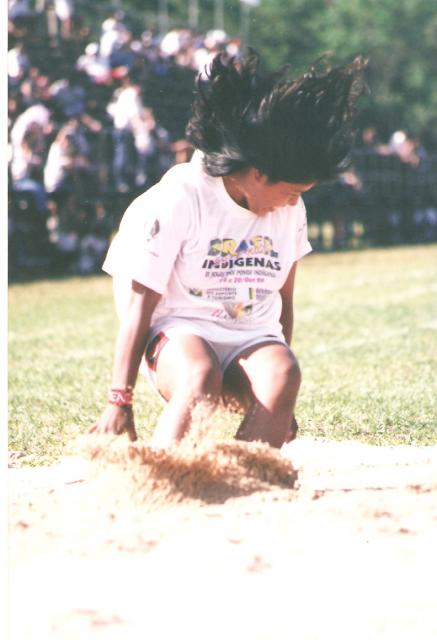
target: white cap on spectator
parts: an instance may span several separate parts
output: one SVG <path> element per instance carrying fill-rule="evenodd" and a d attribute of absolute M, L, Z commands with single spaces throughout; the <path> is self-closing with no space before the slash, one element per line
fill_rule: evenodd
<path fill-rule="evenodd" d="M 180 41 L 180 34 L 178 30 L 172 30 L 167 33 L 163 38 L 160 44 L 160 48 L 163 54 L 168 56 L 172 56 L 176 54 L 180 51 L 181 42 Z"/>
<path fill-rule="evenodd" d="M 219 29 L 215 29 L 207 32 L 204 42 L 205 46 L 209 49 L 213 49 L 218 45 L 224 44 L 228 39 L 228 37 L 225 31 Z"/>
<path fill-rule="evenodd" d="M 394 132 L 391 137 L 389 143 L 390 148 L 395 151 L 404 144 L 407 139 L 407 134 L 403 131 L 399 130 L 399 131 Z"/>

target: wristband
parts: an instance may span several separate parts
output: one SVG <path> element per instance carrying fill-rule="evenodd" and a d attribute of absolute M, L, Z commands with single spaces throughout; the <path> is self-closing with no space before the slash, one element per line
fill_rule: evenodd
<path fill-rule="evenodd" d="M 124 389 L 117 389 L 111 388 L 109 392 L 108 401 L 111 405 L 112 404 L 119 406 L 129 406 L 133 404 L 133 388 L 129 386 Z"/>

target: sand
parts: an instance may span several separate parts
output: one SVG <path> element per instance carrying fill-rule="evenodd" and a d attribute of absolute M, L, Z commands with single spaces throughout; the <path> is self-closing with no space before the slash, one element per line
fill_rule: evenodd
<path fill-rule="evenodd" d="M 142 443 L 131 445 L 123 438 L 103 444 L 94 440 L 50 468 L 9 468 L 9 639 L 14 640 L 170 639 L 309 640 L 345 639 L 426 640 L 437 637 L 437 447 L 375 447 L 349 442 L 329 442 L 302 437 L 283 447 L 281 454 L 257 444 L 207 442 L 197 446 L 190 444 L 168 453 L 152 451 Z"/>

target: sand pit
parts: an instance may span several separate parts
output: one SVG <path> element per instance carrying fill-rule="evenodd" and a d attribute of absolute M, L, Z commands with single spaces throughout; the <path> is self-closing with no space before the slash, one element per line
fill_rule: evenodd
<path fill-rule="evenodd" d="M 434 585 L 437 562 L 437 447 L 372 447 L 355 443 L 337 443 L 303 438 L 284 447 L 281 455 L 258 444 L 207 442 L 166 453 L 152 451 L 139 442 L 133 446 L 121 438 L 105 444 L 97 441 L 48 469 L 9 468 L 10 640 L 163 639 L 176 637 L 193 639 L 312 640 L 336 638 L 426 640 L 437 637 L 437 601 Z"/>
<path fill-rule="evenodd" d="M 220 504 L 233 497 L 244 496 L 277 488 L 292 489 L 297 479 L 297 473 L 289 460 L 273 449 L 260 443 L 246 443 L 234 441 L 218 443 L 208 439 L 197 442 L 189 439 L 168 450 L 154 450 L 140 443 L 127 446 L 119 437 L 109 443 L 106 438 L 85 443 L 85 456 L 92 459 L 92 476 L 96 491 L 103 491 L 104 497 L 112 500 L 118 495 L 123 503 L 127 497 L 132 504 L 157 507 L 178 503 L 197 502 L 201 504 L 215 503 Z"/>

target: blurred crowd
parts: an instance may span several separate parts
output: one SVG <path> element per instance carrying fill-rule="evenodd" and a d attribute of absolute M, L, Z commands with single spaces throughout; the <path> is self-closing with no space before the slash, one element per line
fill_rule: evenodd
<path fill-rule="evenodd" d="M 437 241 L 437 153 L 430 143 L 428 148 L 417 139 L 410 137 L 406 131 L 399 130 L 392 133 L 386 143 L 380 140 L 375 126 L 366 126 L 360 131 L 353 150 L 351 167 L 333 184 L 321 185 L 306 195 L 305 199 L 309 213 L 309 221 L 318 221 L 320 230 L 328 220 L 333 228 L 332 248 L 339 249 L 350 246 L 354 234 L 365 245 L 384 245 L 410 243 L 425 243 Z M 317 248 L 317 238 L 312 244 Z M 319 247 L 324 248 L 321 239 Z"/>
<path fill-rule="evenodd" d="M 200 35 L 186 28 L 172 30 L 161 37 L 151 29 L 139 32 L 123 11 L 117 11 L 103 20 L 98 37 L 93 39 L 89 28 L 77 11 L 73 0 L 9 0 L 8 102 L 9 180 L 9 261 L 11 274 L 39 270 L 89 274 L 99 270 L 111 236 L 127 204 L 137 195 L 156 182 L 169 167 L 190 158 L 192 150 L 184 138 L 184 129 L 189 116 L 195 77 L 204 73 L 210 59 L 219 51 L 231 56 L 239 53 L 240 41 L 217 29 Z M 336 247 L 346 245 L 354 217 L 362 220 L 367 234 L 374 243 L 437 240 L 437 202 L 435 180 L 435 157 L 401 131 L 394 133 L 387 144 L 379 143 L 375 128 L 367 127 L 354 154 L 353 169 L 345 173 L 337 183 L 315 188 L 308 200 L 309 214 L 315 222 L 334 221 Z"/>
<path fill-rule="evenodd" d="M 219 51 L 232 55 L 238 52 L 238 42 L 218 29 L 199 36 L 188 29 L 175 29 L 162 36 L 147 30 L 137 34 L 123 11 L 117 11 L 102 21 L 99 37 L 93 41 L 85 24 L 75 11 L 74 0 L 37 1 L 30 6 L 29 0 L 9 0 L 8 98 L 9 166 L 9 260 L 11 269 L 21 270 L 40 268 L 59 269 L 82 274 L 92 273 L 99 269 L 111 235 L 128 203 L 137 195 L 158 181 L 164 172 L 175 163 L 189 160 L 192 150 L 183 137 L 189 115 L 195 76 L 202 72 L 212 56 Z"/>

